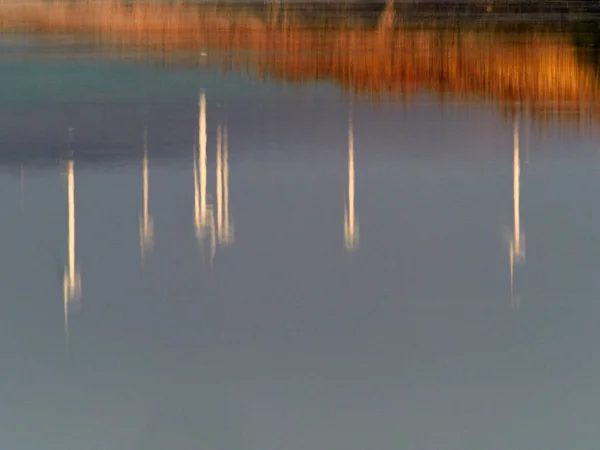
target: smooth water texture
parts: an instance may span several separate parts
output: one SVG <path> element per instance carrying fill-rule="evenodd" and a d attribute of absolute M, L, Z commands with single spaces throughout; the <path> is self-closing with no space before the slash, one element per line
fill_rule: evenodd
<path fill-rule="evenodd" d="M 285 85 L 206 67 L 162 67 L 139 61 L 10 57 L 0 63 L 0 199 L 2 206 L 0 242 L 0 448 L 15 450 L 110 450 L 219 449 L 223 450 L 590 449 L 598 440 L 600 362 L 597 356 L 600 270 L 600 146 L 595 127 L 542 125 L 527 113 L 509 115 L 491 102 L 446 100 L 422 92 L 407 103 L 354 98 L 326 82 Z M 32 50 L 26 39 L 6 46 L 16 53 Z"/>

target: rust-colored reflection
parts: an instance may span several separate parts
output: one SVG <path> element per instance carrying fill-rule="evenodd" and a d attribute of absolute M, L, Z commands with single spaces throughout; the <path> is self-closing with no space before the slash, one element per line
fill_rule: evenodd
<path fill-rule="evenodd" d="M 152 250 L 154 243 L 154 224 L 153 219 L 149 212 L 149 192 L 148 169 L 147 136 L 147 130 L 144 133 L 144 152 L 142 164 L 142 192 L 143 196 L 142 205 L 142 213 L 140 219 L 140 227 L 139 231 L 140 239 L 140 247 L 142 264 L 144 264 L 146 255 Z"/>
<path fill-rule="evenodd" d="M 345 249 L 352 252 L 358 248 L 359 238 L 359 231 L 358 220 L 355 209 L 355 180 L 354 157 L 354 142 L 353 119 L 350 115 L 348 127 L 348 178 L 347 201 L 345 209 L 344 234 Z"/>
<path fill-rule="evenodd" d="M 495 31 L 415 28 L 402 25 L 391 0 L 374 27 L 344 21 L 335 27 L 313 26 L 299 19 L 290 5 L 276 3 L 260 13 L 245 7 L 234 11 L 214 6 L 185 3 L 94 1 L 67 2 L 59 0 L 50 2 L 38 1 L 0 4 L 0 22 L 4 28 L 35 33 L 72 33 L 88 37 L 109 46 L 161 52 L 163 60 L 178 58 L 181 53 L 169 51 L 187 49 L 190 57 L 209 63 L 223 63 L 226 68 L 250 73 L 260 78 L 293 82 L 331 80 L 349 91 L 374 97 L 390 95 L 408 99 L 418 92 L 425 92 L 491 99 L 509 110 L 517 107 L 528 109 L 538 118 L 553 115 L 565 121 L 596 118 L 599 89 L 593 67 L 582 63 L 568 36 L 534 31 L 512 34 Z"/>
<path fill-rule="evenodd" d="M 64 320 L 66 344 L 69 345 L 69 312 L 71 305 L 79 303 L 81 296 L 81 275 L 76 263 L 76 238 L 75 205 L 75 190 L 74 167 L 74 161 L 70 160 L 67 164 L 66 174 L 67 178 L 68 219 L 68 262 L 65 268 L 63 280 L 63 292 Z"/>
<path fill-rule="evenodd" d="M 524 263 L 525 259 L 525 236 L 521 226 L 520 205 L 520 176 L 521 172 L 520 167 L 519 129 L 518 116 L 514 121 L 513 138 L 513 229 L 511 238 L 509 244 L 510 285 L 511 297 L 511 307 L 519 308 L 520 304 L 518 298 L 514 294 L 514 284 L 515 266 Z"/>

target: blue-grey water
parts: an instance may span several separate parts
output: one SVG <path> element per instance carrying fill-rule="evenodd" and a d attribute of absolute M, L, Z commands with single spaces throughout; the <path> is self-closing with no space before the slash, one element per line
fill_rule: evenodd
<path fill-rule="evenodd" d="M 0 355 L 0 448 L 8 450 L 185 450 L 189 449 L 250 450 L 433 450 L 553 450 L 594 448 L 598 441 L 600 305 L 600 142 L 595 128 L 542 126 L 527 115 L 512 118 L 490 103 L 446 101 L 422 94 L 410 104 L 353 99 L 326 83 L 290 87 L 206 68 L 167 68 L 141 61 L 97 60 L 93 58 L 13 57 L 0 60 Z M 199 153 L 203 95 L 206 126 L 206 165 Z M 25 55 L 33 44 L 15 40 L 9 51 Z M 218 159 L 218 126 L 223 132 Z M 200 179 L 205 168 L 206 197 Z"/>

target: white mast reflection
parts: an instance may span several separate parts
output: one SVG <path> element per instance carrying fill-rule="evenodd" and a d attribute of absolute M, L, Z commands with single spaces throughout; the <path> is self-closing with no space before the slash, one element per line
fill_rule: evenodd
<path fill-rule="evenodd" d="M 72 158 L 67 164 L 68 203 L 68 263 L 65 268 L 63 282 L 63 295 L 64 317 L 65 334 L 67 349 L 69 344 L 69 307 L 80 300 L 81 294 L 81 278 L 79 270 L 76 264 L 76 243 L 75 238 L 76 234 L 75 223 L 75 192 L 74 169 L 74 161 Z"/>
<path fill-rule="evenodd" d="M 152 216 L 149 213 L 149 197 L 148 174 L 147 134 L 147 129 L 144 132 L 144 153 L 142 166 L 143 190 L 143 197 L 142 214 L 140 218 L 140 245 L 142 264 L 145 262 L 145 255 L 152 250 L 154 242 L 154 225 Z"/>
<path fill-rule="evenodd" d="M 197 241 L 201 245 L 203 245 L 207 232 L 210 232 L 211 254 L 211 264 L 216 250 L 216 241 L 213 210 L 212 205 L 208 204 L 207 199 L 207 169 L 206 146 L 207 142 L 206 131 L 206 101 L 204 92 L 200 92 L 199 101 L 198 132 L 198 154 L 194 153 L 194 222 Z"/>
<path fill-rule="evenodd" d="M 20 209 L 22 214 L 24 211 L 24 190 L 25 176 L 25 172 L 23 163 L 21 163 L 20 180 Z"/>
<path fill-rule="evenodd" d="M 228 155 L 228 137 L 227 126 L 223 127 L 219 126 L 217 133 L 216 179 L 217 205 L 217 226 L 219 243 L 225 245 L 231 245 L 234 241 L 234 228 L 230 221 L 229 206 L 229 178 Z"/>
<path fill-rule="evenodd" d="M 222 223 L 223 225 L 223 194 L 222 159 L 222 138 L 223 138 L 221 125 L 218 125 L 217 130 L 216 165 L 216 188 L 217 210 L 217 235 L 220 243 L 223 230 Z"/>
<path fill-rule="evenodd" d="M 350 115 L 348 127 L 348 194 L 347 203 L 345 206 L 345 216 L 344 229 L 345 247 L 347 251 L 353 251 L 358 248 L 359 238 L 359 232 L 358 219 L 355 210 L 355 179 L 354 156 L 354 144 L 353 121 Z"/>
<path fill-rule="evenodd" d="M 514 295 L 514 282 L 515 266 L 524 263 L 525 259 L 525 238 L 523 230 L 521 229 L 520 208 L 520 161 L 519 138 L 519 125 L 518 118 L 515 118 L 513 134 L 513 214 L 513 230 L 509 245 L 510 284 L 511 296 L 511 307 L 519 308 L 520 304 Z"/>

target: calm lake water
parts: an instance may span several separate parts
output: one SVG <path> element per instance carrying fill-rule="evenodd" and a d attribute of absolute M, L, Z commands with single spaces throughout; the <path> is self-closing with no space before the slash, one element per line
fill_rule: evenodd
<path fill-rule="evenodd" d="M 597 354 L 600 281 L 600 142 L 595 125 L 541 123 L 529 114 L 508 114 L 490 101 L 446 99 L 421 91 L 408 102 L 352 96 L 326 80 L 295 85 L 265 81 L 208 65 L 189 67 L 115 58 L 96 58 L 92 52 L 56 41 L 50 44 L 23 37 L 2 38 L 0 69 L 0 200 L 3 207 L 0 238 L 0 448 L 10 450 L 162 450 L 167 449 L 272 450 L 591 449 L 599 441 L 600 361 Z"/>

